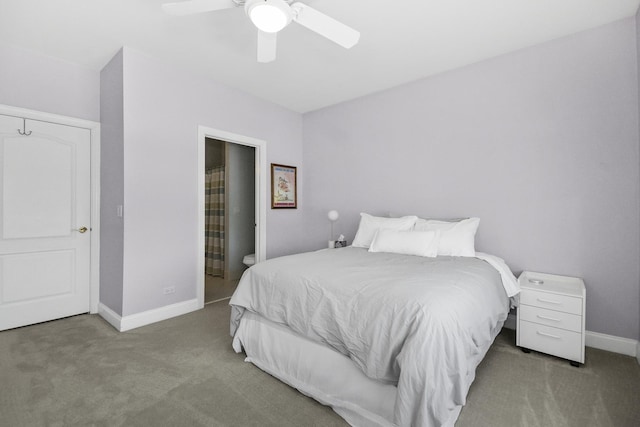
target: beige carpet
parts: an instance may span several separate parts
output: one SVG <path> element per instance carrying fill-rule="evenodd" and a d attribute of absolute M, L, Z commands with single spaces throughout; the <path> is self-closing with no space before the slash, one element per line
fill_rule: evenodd
<path fill-rule="evenodd" d="M 231 297 L 235 291 L 239 280 L 230 280 L 219 277 L 215 277 L 210 275 L 205 275 L 205 304 L 219 301 L 223 299 L 227 299 Z"/>
<path fill-rule="evenodd" d="M 460 427 L 485 426 L 586 427 L 594 426 L 640 427 L 640 366 L 634 358 L 587 347 L 585 364 L 578 368 L 572 366 L 565 360 L 535 352 L 525 354 L 515 346 L 515 331 L 503 329 L 478 369 L 476 379 L 472 385 L 465 405 L 456 425 Z"/>
<path fill-rule="evenodd" d="M 335 413 L 243 361 L 245 356 L 233 353 L 229 333 L 229 308 L 226 301 L 207 305 L 204 310 L 124 333 L 118 333 L 98 316 L 84 315 L 0 333 L 0 426 L 31 426 L 340 426 L 347 425 Z M 565 361 L 535 353 L 525 354 L 515 348 L 513 331 L 505 330 L 499 337 L 480 367 L 457 426 L 640 426 L 640 368 L 634 358 L 587 348 L 587 363 L 581 368 L 573 368 Z"/>

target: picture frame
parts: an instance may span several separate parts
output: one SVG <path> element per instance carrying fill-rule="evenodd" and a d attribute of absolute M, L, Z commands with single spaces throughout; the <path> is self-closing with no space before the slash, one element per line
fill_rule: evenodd
<path fill-rule="evenodd" d="M 297 167 L 291 166 L 271 163 L 271 209 L 297 209 Z"/>

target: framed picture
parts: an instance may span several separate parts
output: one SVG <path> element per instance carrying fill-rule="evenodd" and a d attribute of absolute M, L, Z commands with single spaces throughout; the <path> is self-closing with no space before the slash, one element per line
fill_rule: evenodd
<path fill-rule="evenodd" d="M 271 205 L 272 209 L 285 208 L 297 208 L 297 167 L 276 164 L 271 163 Z"/>

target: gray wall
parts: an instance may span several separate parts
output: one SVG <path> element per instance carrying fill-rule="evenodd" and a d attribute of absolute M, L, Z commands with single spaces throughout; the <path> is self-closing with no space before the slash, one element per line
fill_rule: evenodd
<path fill-rule="evenodd" d="M 328 228 L 327 210 L 336 209 L 342 214 L 335 227 L 352 241 L 357 227 L 359 211 L 385 215 L 390 211 L 436 217 L 476 216 L 481 218 L 476 249 L 502 256 L 516 273 L 526 269 L 584 277 L 587 288 L 587 330 L 636 339 L 639 335 L 639 263 L 640 204 L 638 87 L 635 19 L 630 18 L 606 26 L 509 54 L 373 95 L 304 115 L 304 187 L 307 209 L 306 239 L 308 249 L 324 247 Z"/>
<path fill-rule="evenodd" d="M 640 8 L 637 13 L 635 18 L 636 30 L 636 52 L 637 66 L 638 82 L 639 87 L 638 92 L 638 96 L 639 110 L 640 112 Z M 639 351 L 637 357 L 640 362 L 640 344 L 639 342 L 638 347 Z M 637 339 L 640 341 L 640 324 L 638 330 L 638 335 Z M 640 293 L 640 282 L 638 287 Z M 637 238 L 640 239 L 640 234 Z M 640 265 L 640 258 L 638 262 Z M 639 316 L 639 323 L 640 321 L 640 314 Z M 640 306 L 639 309 L 640 312 Z"/>
<path fill-rule="evenodd" d="M 123 66 L 123 54 L 121 50 L 103 69 L 100 74 L 100 89 L 101 93 L 100 104 L 101 138 L 101 201 L 100 278 L 100 301 L 118 314 L 122 315 L 123 295 L 123 237 L 124 225 L 123 218 L 116 215 L 118 205 L 124 205 L 124 155 Z"/>
<path fill-rule="evenodd" d="M 233 280 L 238 279 L 246 267 L 241 263 L 244 256 L 255 252 L 255 168 L 255 148 L 231 143 L 227 143 L 228 191 L 228 204 L 227 208 L 229 228 L 227 232 L 228 250 L 224 257 L 228 260 L 229 278 Z"/>
<path fill-rule="evenodd" d="M 184 71 L 169 67 L 126 47 L 124 51 L 124 262 L 123 315 L 129 315 L 196 298 L 196 274 L 198 233 L 197 226 L 197 152 L 198 124 L 267 141 L 267 161 L 302 166 L 302 116 L 298 114 L 209 80 L 196 77 Z M 302 228 L 302 209 L 284 213 L 268 210 L 267 215 L 267 257 L 297 252 L 300 243 L 294 238 Z M 174 294 L 163 295 L 162 289 L 172 285 L 177 289 Z"/>
<path fill-rule="evenodd" d="M 7 105 L 100 122 L 100 77 L 99 72 L 81 67 L 77 65 L 53 58 L 28 50 L 10 46 L 0 43 L 0 56 L 1 60 L 0 73 L 0 103 Z"/>

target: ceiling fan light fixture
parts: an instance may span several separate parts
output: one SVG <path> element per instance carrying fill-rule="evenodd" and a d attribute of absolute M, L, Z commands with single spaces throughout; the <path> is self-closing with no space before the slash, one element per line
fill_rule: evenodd
<path fill-rule="evenodd" d="M 245 4 L 245 11 L 255 26 L 261 31 L 269 33 L 276 33 L 288 25 L 292 19 L 292 11 L 290 5 L 283 0 L 248 0 Z"/>

